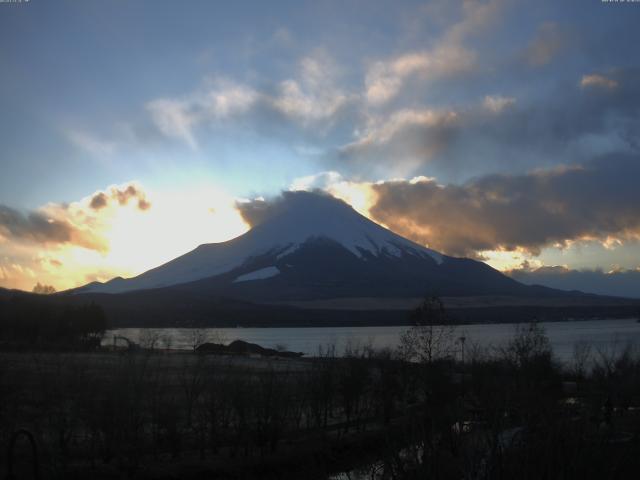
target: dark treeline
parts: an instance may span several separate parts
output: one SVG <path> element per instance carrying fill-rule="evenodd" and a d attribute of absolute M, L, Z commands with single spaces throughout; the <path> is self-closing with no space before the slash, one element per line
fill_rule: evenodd
<path fill-rule="evenodd" d="M 260 304 L 183 289 L 159 288 L 113 295 L 92 293 L 76 294 L 63 293 L 54 295 L 56 301 L 74 304 L 93 302 L 103 308 L 111 327 L 115 328 L 136 327 L 160 328 L 165 327 L 206 327 L 217 328 L 242 326 L 247 327 L 321 327 L 366 326 L 399 325 L 408 326 L 410 309 L 324 309 L 300 308 L 284 305 Z M 531 297 L 531 305 L 509 305 L 493 304 L 491 299 L 478 305 L 448 307 L 449 319 L 457 323 L 502 323 L 538 321 L 561 321 L 569 319 L 628 318 L 636 316 L 640 309 L 640 300 L 611 298 L 576 293 L 575 297 L 560 299 L 557 306 L 543 304 L 537 305 L 537 299 Z"/>
<path fill-rule="evenodd" d="M 103 307 L 113 328 L 137 327 L 148 328 L 174 328 L 188 326 L 218 328 L 233 328 L 239 325 L 247 328 L 280 327 L 321 327 L 409 326 L 409 310 L 373 310 L 303 309 L 280 305 L 237 304 L 228 299 L 195 299 L 156 299 L 134 302 L 128 295 L 86 295 Z M 458 324 L 487 323 L 513 323 L 516 318 L 518 322 L 543 321 L 562 321 L 571 320 L 627 318 L 636 317 L 640 308 L 640 301 L 629 301 L 629 305 L 559 306 L 555 307 L 535 306 L 488 306 L 450 309 L 450 319 Z M 208 303 L 201 306 L 198 302 Z"/>
<path fill-rule="evenodd" d="M 105 479 L 227 478 L 320 479 L 345 471 L 350 478 L 393 479 L 576 479 L 635 478 L 640 470 L 640 355 L 631 346 L 598 350 L 586 344 L 577 344 L 572 362 L 562 365 L 555 361 L 547 336 L 537 323 L 520 326 L 506 345 L 483 350 L 457 332 L 437 298 L 427 298 L 411 316 L 415 325 L 405 332 L 397 349 L 377 351 L 366 345 L 348 344 L 342 356 L 330 345 L 319 348 L 316 357 L 308 359 L 163 352 L 153 348 L 111 352 L 0 352 L 0 453 L 0 474 L 11 473 L 17 478 L 33 478 L 32 467 L 37 467 L 40 479 L 84 478 Z M 33 437 L 37 462 L 24 438 Z"/>
<path fill-rule="evenodd" d="M 101 307 L 92 303 L 85 305 L 70 305 L 59 302 L 55 302 L 42 295 L 15 295 L 0 299 L 0 349 L 80 349 L 85 350 L 99 347 L 102 336 L 107 328 L 107 320 Z"/>

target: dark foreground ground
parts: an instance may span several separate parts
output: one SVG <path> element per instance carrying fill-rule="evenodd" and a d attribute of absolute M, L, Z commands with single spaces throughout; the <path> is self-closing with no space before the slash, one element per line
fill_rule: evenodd
<path fill-rule="evenodd" d="M 457 340 L 431 336 L 424 329 L 403 344 L 403 352 L 350 351 L 345 358 L 336 358 L 330 348 L 314 359 L 289 359 L 148 352 L 40 353 L 0 353 L 0 476 L 12 470 L 16 478 L 170 479 L 327 478 L 348 471 L 353 478 L 513 479 L 574 479 L 637 478 L 640 468 L 640 358 L 632 348 L 597 353 L 584 344 L 577 349 L 572 363 L 561 368 L 555 364 L 543 332 L 534 328 L 521 330 L 504 350 L 488 352 L 469 348 L 464 362 L 439 358 L 447 341 Z"/>

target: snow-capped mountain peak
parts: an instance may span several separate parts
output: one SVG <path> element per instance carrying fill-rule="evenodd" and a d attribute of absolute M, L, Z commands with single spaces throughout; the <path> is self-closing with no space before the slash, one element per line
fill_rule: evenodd
<path fill-rule="evenodd" d="M 92 284 L 82 288 L 82 292 L 118 293 L 128 291 L 163 287 L 190 282 L 231 272 L 259 257 L 267 257 L 275 261 L 293 253 L 308 242 L 320 239 L 327 239 L 341 246 L 358 258 L 383 257 L 399 257 L 408 254 L 431 259 L 439 265 L 444 260 L 441 254 L 410 241 L 371 221 L 343 202 L 327 195 L 307 192 L 288 192 L 272 206 L 267 219 L 244 234 L 226 242 L 201 245 L 192 251 L 169 262 L 130 279 L 116 279 L 103 284 Z M 246 269 L 235 278 L 236 282 L 270 277 L 278 273 L 273 265 L 260 265 L 255 268 L 257 273 L 253 276 Z M 266 277 L 262 273 L 270 273 Z"/>

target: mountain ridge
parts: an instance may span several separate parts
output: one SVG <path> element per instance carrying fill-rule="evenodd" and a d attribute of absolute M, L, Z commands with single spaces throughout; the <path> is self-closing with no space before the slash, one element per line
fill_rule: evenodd
<path fill-rule="evenodd" d="M 116 278 L 104 284 L 94 282 L 84 287 L 58 294 L 74 302 L 93 301 L 103 306 L 116 325 L 301 326 L 390 325 L 407 324 L 409 311 L 427 294 L 447 298 L 446 305 L 458 322 L 495 322 L 630 315 L 639 305 L 629 300 L 554 289 L 537 285 L 524 285 L 479 261 L 444 255 L 410 241 L 365 218 L 343 202 L 332 197 L 306 192 L 288 193 L 261 222 L 248 232 L 227 242 L 201 245 L 189 252 L 131 279 Z"/>
<path fill-rule="evenodd" d="M 346 203 L 327 194 L 315 192 L 285 192 L 281 199 L 270 204 L 261 221 L 249 231 L 226 242 L 203 244 L 188 252 L 132 278 L 117 277 L 104 283 L 93 282 L 68 293 L 118 293 L 166 288 L 186 289 L 260 303 L 270 300 L 289 300 L 294 301 L 351 297 L 415 297 L 427 293 L 445 296 L 510 295 L 521 296 L 548 296 L 581 295 L 581 292 L 568 292 L 535 285 L 525 285 L 476 260 L 447 256 L 407 239 L 361 215 Z"/>
<path fill-rule="evenodd" d="M 405 252 L 410 252 L 420 257 L 431 257 L 437 264 L 443 261 L 443 255 L 409 240 L 381 226 L 361 215 L 345 203 L 327 195 L 305 192 L 289 192 L 288 198 L 279 205 L 279 209 L 267 220 L 240 236 L 225 242 L 200 245 L 191 251 L 130 279 L 115 278 L 103 284 L 92 283 L 79 288 L 84 292 L 121 293 L 126 291 L 165 287 L 221 275 L 240 267 L 254 259 L 267 256 L 278 258 L 294 252 L 309 240 L 326 238 L 337 242 L 357 257 L 384 256 L 396 257 Z"/>

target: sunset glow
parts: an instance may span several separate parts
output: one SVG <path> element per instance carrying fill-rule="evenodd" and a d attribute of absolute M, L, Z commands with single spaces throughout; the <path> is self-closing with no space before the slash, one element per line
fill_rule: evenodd
<path fill-rule="evenodd" d="M 91 207 L 92 200 L 101 196 L 101 191 L 65 206 L 49 204 L 42 210 L 62 222 L 81 226 L 83 234 L 94 240 L 95 246 L 71 244 L 54 245 L 44 249 L 26 244 L 16 251 L 17 255 L 26 260 L 27 266 L 17 263 L 2 267 L 2 278 L 7 286 L 30 289 L 31 283 L 37 280 L 52 285 L 59 290 L 76 287 L 95 280 L 105 281 L 117 276 L 130 277 L 157 266 L 189 251 L 203 243 L 223 242 L 244 233 L 248 228 L 235 206 L 236 199 L 210 185 L 184 191 L 169 191 L 147 192 L 140 184 L 131 183 L 107 188 L 105 192 L 124 191 L 130 184 L 143 194 L 148 207 L 142 210 L 136 201 L 121 203 L 115 198 L 111 198 L 97 210 Z"/>
<path fill-rule="evenodd" d="M 110 264 L 130 268 L 130 274 L 136 274 L 159 265 L 188 251 L 203 243 L 213 243 L 225 241 L 244 233 L 248 228 L 236 208 L 234 199 L 213 189 L 204 188 L 196 191 L 159 193 L 150 197 L 153 206 L 144 213 L 133 207 L 119 208 L 104 233 L 110 247 L 105 259 Z"/>
<path fill-rule="evenodd" d="M 197 1 L 192 7 L 142 0 L 111 8 L 108 2 L 6 2 L 0 5 L 0 36 L 2 71 L 0 143 L 0 287 L 31 290 L 37 282 L 63 289 L 143 272 L 203 244 L 228 240 L 249 229 L 235 203 L 262 198 L 268 203 L 288 190 L 321 190 L 347 202 L 360 213 L 403 236 L 448 255 L 481 259 L 500 270 L 565 265 L 571 271 L 609 272 L 616 266 L 634 273 L 640 265 L 638 110 L 640 77 L 637 59 L 637 3 L 623 2 L 539 2 L 527 9 L 510 0 L 377 2 L 370 11 L 353 2 L 328 7 L 324 2 L 302 2 L 291 8 L 265 1 L 222 8 Z M 64 68 L 52 61 L 67 58 Z"/>

